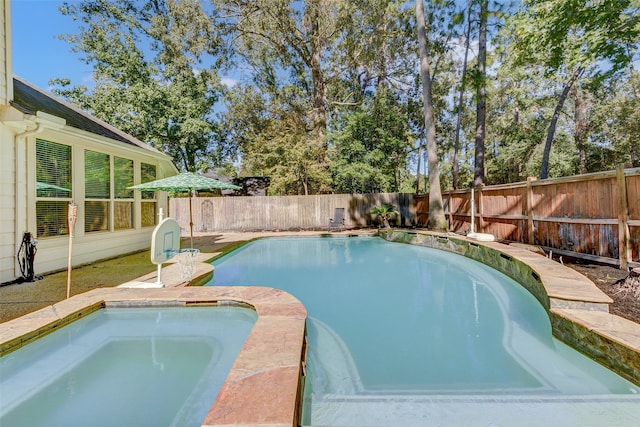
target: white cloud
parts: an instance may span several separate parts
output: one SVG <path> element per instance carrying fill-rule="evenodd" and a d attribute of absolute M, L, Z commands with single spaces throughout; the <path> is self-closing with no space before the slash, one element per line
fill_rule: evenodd
<path fill-rule="evenodd" d="M 222 77 L 221 79 L 221 83 L 225 86 L 231 88 L 238 84 L 238 81 L 234 79 L 227 77 Z"/>

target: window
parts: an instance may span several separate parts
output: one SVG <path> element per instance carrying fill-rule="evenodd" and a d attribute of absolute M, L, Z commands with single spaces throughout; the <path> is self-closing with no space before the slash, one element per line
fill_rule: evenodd
<path fill-rule="evenodd" d="M 141 195 L 142 199 L 141 206 L 141 226 L 144 227 L 154 226 L 156 223 L 156 207 L 157 205 L 154 191 L 143 191 Z M 141 183 L 153 181 L 156 179 L 156 166 L 151 164 L 141 163 Z"/>
<path fill-rule="evenodd" d="M 110 175 L 110 160 L 108 154 L 85 150 L 85 232 L 103 231 L 108 230 L 109 226 Z"/>
<path fill-rule="evenodd" d="M 134 185 L 134 165 L 133 160 L 126 159 L 118 157 L 114 157 L 114 191 L 115 195 L 114 210 L 114 229 L 118 230 L 125 229 L 129 229 L 133 228 L 133 224 L 134 190 L 128 188 Z"/>
<path fill-rule="evenodd" d="M 36 139 L 36 225 L 38 238 L 67 235 L 68 231 L 67 216 L 68 205 L 71 201 L 72 193 L 72 162 L 70 146 L 43 140 Z"/>
<path fill-rule="evenodd" d="M 135 190 L 129 188 L 134 185 L 135 169 L 139 164 L 142 183 L 156 180 L 156 165 L 144 163 L 135 163 L 134 160 L 85 149 L 84 154 L 84 180 L 85 200 L 80 201 L 85 233 L 113 230 L 129 230 L 135 227 L 135 218 L 139 213 L 142 227 L 154 227 L 157 221 L 157 200 L 155 191 L 146 191 L 141 193 L 141 201 L 140 212 L 136 211 Z M 72 201 L 72 146 L 36 139 L 36 210 L 37 238 L 68 235 L 69 231 L 67 222 L 68 206 Z"/>

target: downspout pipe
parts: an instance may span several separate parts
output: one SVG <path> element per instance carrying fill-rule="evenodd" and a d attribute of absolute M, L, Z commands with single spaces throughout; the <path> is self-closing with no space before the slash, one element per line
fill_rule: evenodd
<path fill-rule="evenodd" d="M 46 129 L 61 130 L 66 124 L 66 120 L 50 114 L 39 111 L 34 115 L 24 115 L 22 120 L 26 129 L 14 135 L 14 147 L 15 193 L 14 197 L 15 203 L 15 241 L 18 246 L 22 240 L 22 231 L 27 231 L 28 220 L 28 216 L 24 215 L 27 209 L 25 198 L 20 195 L 29 193 L 22 193 L 26 191 L 26 182 L 27 172 L 25 169 L 27 164 L 25 144 L 28 138 L 42 132 Z M 15 258 L 14 263 L 14 277 L 18 277 L 19 267 Z"/>
<path fill-rule="evenodd" d="M 15 240 L 16 245 L 15 254 L 19 250 L 19 246 L 22 241 L 22 233 L 27 230 L 27 221 L 25 213 L 26 212 L 25 199 L 21 195 L 24 191 L 26 175 L 23 171 L 26 158 L 24 144 L 27 138 L 42 132 L 44 129 L 43 123 L 38 123 L 31 119 L 25 130 L 16 134 L 14 138 L 15 186 L 14 198 L 15 214 Z M 17 257 L 14 257 L 14 277 L 19 277 L 19 267 Z M 21 224 L 17 222 L 23 217 Z"/>

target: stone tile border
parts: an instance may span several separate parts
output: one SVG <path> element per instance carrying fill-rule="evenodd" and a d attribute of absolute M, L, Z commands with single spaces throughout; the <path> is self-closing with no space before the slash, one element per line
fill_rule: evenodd
<path fill-rule="evenodd" d="M 296 427 L 300 416 L 303 381 L 303 369 L 306 357 L 306 343 L 305 332 L 306 310 L 298 300 L 284 291 L 263 287 L 173 287 L 155 289 L 105 288 L 89 291 L 27 315 L 4 323 L 0 329 L 0 356 L 10 352 L 81 317 L 104 307 L 143 306 L 175 306 L 241 304 L 254 309 L 259 313 L 257 320 L 202 425 L 212 426 Z"/>
<path fill-rule="evenodd" d="M 548 312 L 554 336 L 634 383 L 640 386 L 640 324 L 609 313 L 609 306 L 613 301 L 587 278 L 576 271 L 540 255 L 523 248 L 495 242 L 478 242 L 453 233 L 438 233 L 420 230 L 410 231 L 390 229 L 380 231 L 379 235 L 386 240 L 430 247 L 459 254 L 483 263 L 509 276 L 530 291 Z"/>

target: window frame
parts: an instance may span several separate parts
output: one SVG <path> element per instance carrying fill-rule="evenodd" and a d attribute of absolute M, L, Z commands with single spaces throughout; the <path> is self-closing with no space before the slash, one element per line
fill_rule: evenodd
<path fill-rule="evenodd" d="M 85 190 L 82 208 L 84 211 L 84 223 L 83 227 L 84 233 L 107 232 L 113 230 L 113 208 L 114 204 L 113 195 L 113 162 L 111 154 L 100 151 L 85 148 L 83 152 L 84 164 L 84 180 L 83 185 Z M 101 189 L 98 187 L 106 185 L 104 182 L 93 182 L 88 180 L 87 171 L 96 171 L 88 161 L 88 156 L 106 157 L 105 165 L 108 167 L 106 189 L 107 191 L 106 196 L 92 194 L 87 196 L 92 186 L 97 187 L 98 192 L 106 188 Z M 96 219 L 100 220 L 99 215 L 100 205 L 102 205 L 102 214 L 107 217 L 96 223 Z M 98 178 L 104 178 L 104 171 L 101 175 L 98 170 Z M 90 206 L 99 207 L 92 213 Z"/>
<path fill-rule="evenodd" d="M 135 205 L 135 190 L 127 188 L 134 185 L 135 177 L 136 163 L 133 159 L 115 155 L 111 156 L 113 165 L 112 170 L 113 202 L 113 230 L 115 231 L 135 229 L 136 212 Z M 124 185 L 119 189 L 123 173 L 118 167 L 119 160 L 124 161 L 131 165 L 126 167 L 129 177 L 125 180 Z M 121 221 L 125 216 L 120 217 L 117 213 L 120 211 L 120 206 L 127 206 L 128 215 L 126 215 L 126 221 Z M 119 197 L 122 190 L 127 197 Z M 126 224 L 124 227 L 119 224 Z"/>
<path fill-rule="evenodd" d="M 74 192 L 74 165 L 75 161 L 74 154 L 74 145 L 66 144 L 43 138 L 36 138 L 34 150 L 35 180 L 34 186 L 35 190 L 34 210 L 35 214 L 35 239 L 49 239 L 59 237 L 67 237 L 69 233 L 67 218 L 68 214 L 68 206 L 73 200 Z M 65 150 L 67 154 L 64 158 L 56 158 L 52 169 L 56 169 L 60 165 L 67 163 L 66 178 L 56 180 L 48 179 L 44 176 L 40 176 L 41 171 L 60 176 L 59 171 L 40 168 L 40 158 L 57 150 Z M 56 186 L 62 188 L 70 187 L 67 197 L 61 196 L 65 192 L 52 188 L 50 195 L 39 194 L 40 191 L 48 191 L 44 189 L 38 189 L 39 184 Z M 41 154 L 40 148 L 43 144 L 51 144 L 52 148 Z M 53 214 L 53 220 L 45 219 Z"/>
<path fill-rule="evenodd" d="M 69 238 L 67 218 L 69 204 L 74 201 L 79 208 L 73 236 L 83 241 L 87 237 L 94 239 L 85 233 L 86 201 L 106 202 L 105 212 L 109 217 L 102 232 L 113 232 L 124 235 L 152 229 L 159 223 L 158 213 L 165 203 L 159 192 L 154 191 L 144 192 L 135 189 L 131 198 L 115 197 L 115 188 L 120 186 L 119 196 L 131 196 L 131 193 L 123 195 L 125 183 L 115 184 L 114 179 L 114 158 L 125 159 L 116 161 L 128 165 L 127 172 L 130 181 L 131 162 L 133 162 L 133 184 L 155 180 L 162 174 L 162 163 L 155 157 L 136 152 L 126 147 L 113 147 L 108 143 L 92 138 L 85 138 L 75 134 L 64 132 L 50 132 L 46 130 L 40 135 L 27 139 L 25 155 L 28 174 L 25 186 L 27 210 L 22 229 L 33 230 L 34 238 L 42 238 L 43 249 L 59 245 L 55 241 Z M 54 193 L 48 194 L 41 191 L 36 191 L 37 179 L 43 176 L 38 170 L 47 159 L 43 156 L 41 143 L 36 144 L 36 140 L 63 146 L 65 154 L 60 155 L 66 159 L 66 168 L 71 171 L 70 184 L 63 185 L 74 189 L 69 195 Z M 87 198 L 85 192 L 86 171 L 85 164 L 85 151 L 100 153 L 109 159 L 109 197 L 100 199 L 95 197 Z M 48 233 L 43 233 L 43 213 L 57 213 Z M 130 203 L 131 209 L 119 206 L 121 215 L 124 214 L 125 220 L 120 222 L 121 227 L 116 227 L 118 221 L 113 221 L 118 210 L 116 203 Z M 58 205 L 50 206 L 42 201 L 58 201 Z M 50 179 L 59 180 L 54 174 Z"/>
<path fill-rule="evenodd" d="M 158 223 L 158 202 L 157 191 L 139 191 L 140 195 L 140 224 L 141 228 L 155 227 Z M 146 162 L 140 162 L 139 165 L 140 179 L 140 183 L 144 183 L 156 180 L 158 175 L 158 165 Z M 152 205 L 152 210 L 153 220 L 146 224 L 145 219 L 149 215 L 144 212 L 148 205 Z M 153 177 L 149 176 L 147 180 L 145 173 L 145 166 L 153 169 Z M 144 196 L 152 196 L 148 198 Z"/>

